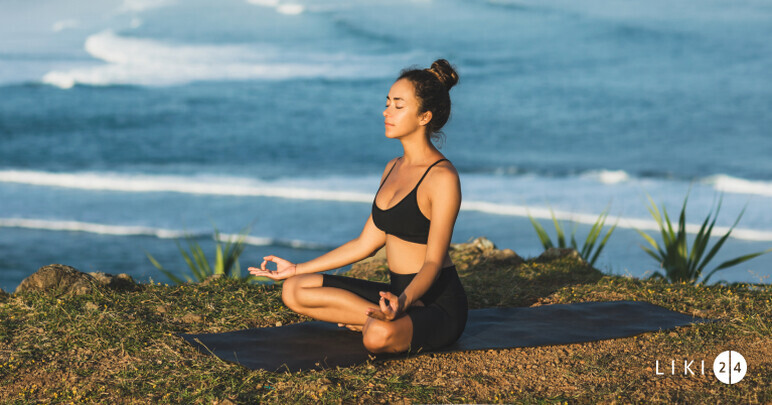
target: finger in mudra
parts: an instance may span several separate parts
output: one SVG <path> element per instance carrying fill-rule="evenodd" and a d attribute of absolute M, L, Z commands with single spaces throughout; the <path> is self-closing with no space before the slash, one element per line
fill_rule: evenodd
<path fill-rule="evenodd" d="M 282 280 L 290 277 L 296 275 L 296 264 L 282 258 L 272 255 L 264 256 L 264 260 L 259 267 L 249 267 L 248 271 L 254 276 L 261 276 L 270 278 L 274 280 Z M 277 267 L 275 271 L 270 270 L 266 266 L 269 261 L 276 263 Z"/>

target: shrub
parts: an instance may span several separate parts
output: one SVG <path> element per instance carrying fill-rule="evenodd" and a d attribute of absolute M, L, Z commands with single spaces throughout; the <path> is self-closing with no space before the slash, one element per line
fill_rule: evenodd
<path fill-rule="evenodd" d="M 242 278 L 238 259 L 246 246 L 245 241 L 249 231 L 249 227 L 242 230 L 235 238 L 229 237 L 223 246 L 221 235 L 215 226 L 214 236 L 215 244 L 215 261 L 211 266 L 203 250 L 196 240 L 195 236 L 187 235 L 183 238 L 187 241 L 188 248 L 187 252 L 182 246 L 179 240 L 174 241 L 185 261 L 192 276 L 186 276 L 187 282 L 202 281 L 210 276 L 219 274 L 236 279 Z M 147 257 L 155 267 L 175 283 L 180 284 L 185 282 L 172 272 L 162 266 L 153 256 L 146 252 Z M 246 278 L 251 279 L 252 275 Z"/>
<path fill-rule="evenodd" d="M 653 250 L 641 245 L 642 249 L 659 262 L 665 273 L 656 272 L 649 278 L 662 278 L 672 283 L 684 282 L 697 285 L 707 283 L 711 276 L 718 271 L 731 267 L 771 251 L 771 249 L 738 257 L 724 262 L 708 272 L 700 283 L 697 282 L 707 265 L 723 245 L 745 212 L 745 207 L 730 228 L 708 252 L 707 248 L 721 205 L 721 198 L 714 215 L 712 208 L 703 222 L 695 238 L 690 252 L 687 245 L 685 212 L 688 198 L 688 192 L 679 215 L 678 227 L 676 232 L 663 204 L 662 210 L 663 216 L 650 196 L 647 194 L 650 204 L 649 211 L 657 223 L 662 239 L 661 247 L 652 237 L 640 230 L 636 229 L 653 248 Z"/>
<path fill-rule="evenodd" d="M 600 215 L 591 228 L 587 236 L 581 249 L 579 249 L 575 237 L 576 225 L 575 222 L 570 237 L 570 247 L 579 252 L 580 256 L 591 266 L 593 266 L 615 228 L 616 224 L 612 226 L 597 246 L 596 244 L 605 224 L 608 214 L 608 207 Z M 528 216 L 545 250 L 556 247 L 545 230 L 529 213 Z M 565 236 L 562 225 L 558 222 L 553 210 L 550 208 L 551 215 L 557 234 L 557 247 L 561 248 L 565 248 L 569 247 L 566 243 Z"/>

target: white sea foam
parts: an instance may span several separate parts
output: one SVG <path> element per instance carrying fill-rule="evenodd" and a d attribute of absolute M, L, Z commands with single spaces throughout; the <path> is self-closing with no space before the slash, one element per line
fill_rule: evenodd
<path fill-rule="evenodd" d="M 277 0 L 246 0 L 247 3 L 263 7 L 273 8 L 279 13 L 287 15 L 298 15 L 303 13 L 306 9 L 305 5 L 294 3 L 284 3 Z"/>
<path fill-rule="evenodd" d="M 762 181 L 753 181 L 734 177 L 726 175 L 714 175 L 703 180 L 703 183 L 710 184 L 718 191 L 740 194 L 749 194 L 765 196 L 772 196 L 772 182 Z"/>
<path fill-rule="evenodd" d="M 140 12 L 152 9 L 169 6 L 175 4 L 177 0 L 124 0 L 120 8 L 120 12 Z"/>
<path fill-rule="evenodd" d="M 80 26 L 80 22 L 76 19 L 67 19 L 65 20 L 58 21 L 53 24 L 51 28 L 53 32 L 59 32 L 68 29 L 76 28 Z"/>
<path fill-rule="evenodd" d="M 245 179 L 221 178 L 195 178 L 179 176 L 135 175 L 95 173 L 56 173 L 33 171 L 10 171 L 0 171 L 0 182 L 78 189 L 129 192 L 171 192 L 191 194 L 210 195 L 268 197 L 308 200 L 322 200 L 346 202 L 372 202 L 372 193 L 322 190 L 296 187 L 284 187 L 273 184 Z"/>
<path fill-rule="evenodd" d="M 267 7 L 276 7 L 280 4 L 278 0 L 246 0 L 247 3 L 260 6 Z"/>
<path fill-rule="evenodd" d="M 503 204 L 478 201 L 464 201 L 461 206 L 462 210 L 476 211 L 490 214 L 511 216 L 526 217 L 530 214 L 534 218 L 547 220 L 552 219 L 552 215 L 548 209 L 542 208 L 535 208 L 522 205 Z M 629 217 L 614 216 L 609 215 L 606 220 L 606 226 L 616 224 L 618 228 L 635 229 L 646 231 L 659 231 L 658 225 L 654 220 Z M 772 231 L 735 228 L 730 236 L 735 239 L 754 241 L 772 241 Z M 576 223 L 591 225 L 595 224 L 598 219 L 598 214 L 563 211 L 554 211 L 555 218 L 559 220 L 572 221 Z M 712 235 L 722 235 L 729 231 L 730 227 L 714 226 Z M 686 229 L 687 233 L 696 234 L 700 228 L 700 224 L 687 224 Z"/>
<path fill-rule="evenodd" d="M 227 80 L 313 78 L 363 78 L 388 77 L 394 69 L 416 56 L 412 54 L 364 56 L 360 55 L 296 52 L 266 44 L 242 45 L 191 45 L 170 43 L 149 39 L 120 36 L 109 29 L 87 37 L 84 47 L 91 56 L 108 63 L 100 65 L 66 70 L 56 70 L 46 73 L 42 79 L 44 83 L 66 89 L 78 84 L 102 86 L 107 85 L 133 85 L 154 86 L 175 85 L 204 80 Z"/>
<path fill-rule="evenodd" d="M 75 221 L 68 221 L 37 219 L 7 218 L 0 218 L 0 227 L 7 227 L 33 229 L 56 231 L 69 231 L 84 232 L 108 235 L 127 236 L 152 236 L 163 239 L 184 237 L 185 233 L 180 231 L 139 226 L 131 226 L 113 225 Z"/>
<path fill-rule="evenodd" d="M 618 170 L 614 171 L 608 170 L 601 170 L 599 171 L 590 171 L 583 174 L 582 177 L 587 178 L 593 179 L 605 184 L 615 184 L 631 180 L 629 174 L 623 170 Z"/>
<path fill-rule="evenodd" d="M 277 7 L 277 11 L 282 14 L 289 15 L 298 15 L 302 13 L 305 9 L 304 5 L 296 4 L 282 4 Z"/>
<path fill-rule="evenodd" d="M 104 224 L 98 223 L 64 220 L 35 219 L 23 218 L 0 218 L 0 227 L 55 231 L 81 232 L 105 235 L 124 236 L 148 236 L 163 239 L 179 239 L 187 236 L 200 237 L 210 236 L 212 234 L 203 232 L 193 233 L 184 231 L 140 226 Z M 287 240 L 249 235 L 244 238 L 245 244 L 256 246 L 285 246 L 302 249 L 328 249 L 329 247 L 316 243 L 298 240 Z M 237 239 L 240 235 L 221 233 L 219 240 L 225 242 Z"/>
<path fill-rule="evenodd" d="M 56 173 L 33 171 L 21 171 L 7 170 L 0 172 L 0 182 L 77 189 L 139 193 L 154 192 L 166 192 L 206 195 L 267 197 L 306 200 L 365 203 L 372 204 L 373 192 L 364 192 L 322 189 L 304 187 L 282 186 L 278 184 L 248 179 L 149 175 L 135 175 L 111 173 Z M 465 211 L 473 211 L 496 215 L 523 217 L 530 215 L 537 219 L 551 220 L 551 214 L 548 209 L 521 205 L 487 201 L 463 200 L 461 209 Z M 616 224 L 620 228 L 658 231 L 658 226 L 654 220 L 610 215 L 607 219 L 606 224 Z M 595 223 L 598 217 L 597 213 L 578 212 L 558 210 L 554 212 L 557 219 L 591 225 Z M 736 228 L 732 233 L 732 238 L 753 241 L 772 241 L 772 231 Z M 687 224 L 687 233 L 697 233 L 699 224 Z M 714 228 L 714 234 L 725 234 L 730 228 L 718 226 Z"/>

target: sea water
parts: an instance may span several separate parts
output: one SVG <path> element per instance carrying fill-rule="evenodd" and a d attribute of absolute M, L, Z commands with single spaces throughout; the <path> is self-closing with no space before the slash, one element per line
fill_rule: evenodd
<path fill-rule="evenodd" d="M 745 209 L 735 230 L 706 270 L 737 256 L 772 247 L 772 84 L 767 77 L 772 68 L 772 3 L 758 0 L 662 1 L 471 0 L 465 1 L 330 1 L 238 0 L 208 1 L 81 0 L 66 2 L 3 1 L 0 5 L 0 288 L 9 291 L 43 264 L 64 263 L 84 271 L 127 272 L 140 281 L 167 281 L 146 258 L 147 252 L 181 275 L 188 274 L 175 241 L 189 233 L 212 255 L 214 226 L 227 235 L 252 225 L 241 266 L 258 265 L 264 255 L 275 254 L 294 261 L 307 261 L 359 235 L 367 218 L 386 163 L 403 152 L 400 143 L 384 137 L 382 112 L 387 91 L 402 68 L 444 58 L 455 64 L 462 80 L 452 91 L 453 109 L 441 150 L 460 172 L 463 200 L 452 242 L 459 243 L 481 235 L 528 258 L 543 251 L 527 215 L 534 215 L 554 237 L 549 207 L 571 228 L 573 219 L 580 244 L 596 217 L 608 207 L 608 225 L 618 225 L 595 266 L 608 273 L 647 277 L 660 266 L 640 248 L 646 244 L 638 229 L 658 238 L 655 223 L 647 210 L 647 194 L 675 220 L 688 192 L 687 223 L 697 227 L 721 198 L 716 235 L 723 235 Z M 771 253 L 715 274 L 711 281 L 771 282 Z"/>

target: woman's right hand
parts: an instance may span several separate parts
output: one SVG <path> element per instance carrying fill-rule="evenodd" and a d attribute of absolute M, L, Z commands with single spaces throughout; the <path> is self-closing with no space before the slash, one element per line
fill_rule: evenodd
<path fill-rule="evenodd" d="M 252 275 L 267 277 L 273 280 L 283 280 L 296 275 L 297 264 L 291 262 L 276 256 L 271 255 L 265 256 L 260 268 L 254 267 L 249 267 L 248 270 Z M 270 261 L 277 264 L 277 271 L 267 270 L 266 265 Z"/>

